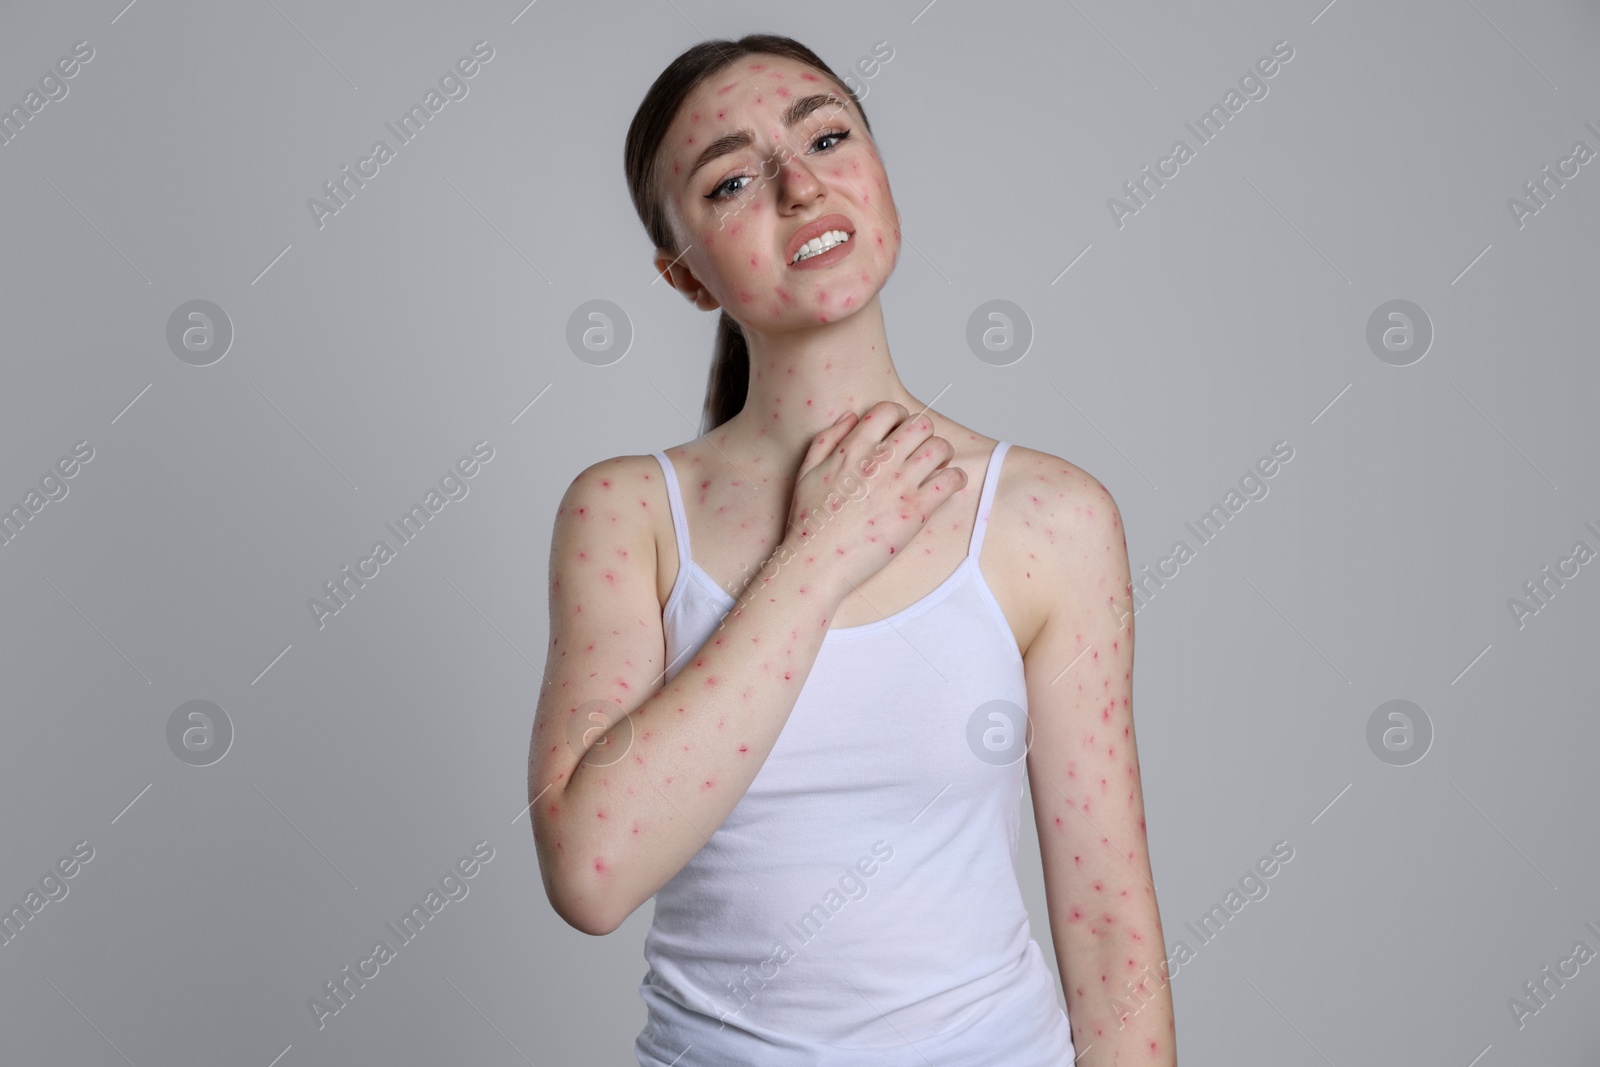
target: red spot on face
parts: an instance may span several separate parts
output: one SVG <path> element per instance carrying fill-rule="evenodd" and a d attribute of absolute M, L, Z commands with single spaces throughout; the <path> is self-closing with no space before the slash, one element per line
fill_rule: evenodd
<path fill-rule="evenodd" d="M 593 866 L 596 873 L 603 875 L 609 873 L 609 868 L 602 858 L 596 856 Z"/>

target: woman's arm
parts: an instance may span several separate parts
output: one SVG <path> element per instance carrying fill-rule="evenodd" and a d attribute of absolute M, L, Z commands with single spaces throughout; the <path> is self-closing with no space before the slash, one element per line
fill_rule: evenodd
<path fill-rule="evenodd" d="M 557 512 L 550 557 L 550 640 L 530 748 L 529 777 L 530 816 L 547 896 L 565 921 L 588 934 L 610 933 L 686 864 L 723 822 L 750 785 L 786 723 L 846 589 L 839 589 L 822 563 L 798 553 L 782 567 L 765 566 L 739 605 L 662 690 L 665 646 L 656 581 L 656 552 L 648 508 L 667 506 L 660 466 L 649 455 L 598 462 L 574 478 Z"/>
<path fill-rule="evenodd" d="M 1163 936 L 1149 860 L 1131 700 L 1134 637 L 1129 566 L 1119 510 L 1101 483 L 1068 463 L 1037 464 L 1049 492 L 1034 491 L 1041 513 L 1031 522 L 1048 597 L 1046 621 L 1025 654 L 1029 715 L 1035 736 L 1027 762 L 1044 872 L 1051 931 L 1081 1066 L 1176 1065 L 1174 1021 Z"/>

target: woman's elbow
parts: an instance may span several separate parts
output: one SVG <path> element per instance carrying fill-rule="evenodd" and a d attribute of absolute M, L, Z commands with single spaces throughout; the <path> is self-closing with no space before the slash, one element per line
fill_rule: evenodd
<path fill-rule="evenodd" d="M 554 911 L 567 924 L 580 932 L 594 936 L 602 936 L 614 932 L 626 918 L 626 914 L 619 914 L 596 885 L 593 872 L 579 872 L 575 878 L 565 864 L 557 864 L 554 870 L 545 867 L 544 883 L 547 897 Z"/>

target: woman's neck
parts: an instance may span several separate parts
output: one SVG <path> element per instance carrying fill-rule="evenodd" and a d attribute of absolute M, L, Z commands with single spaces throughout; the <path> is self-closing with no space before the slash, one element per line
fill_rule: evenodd
<path fill-rule="evenodd" d="M 902 404 L 912 416 L 924 407 L 901 383 L 890 356 L 879 299 L 875 294 L 869 304 L 839 321 L 807 329 L 775 334 L 745 333 L 750 353 L 750 378 L 746 402 L 738 415 L 709 434 L 722 448 L 728 443 L 799 464 L 813 437 L 848 411 L 860 415 L 884 399 Z"/>

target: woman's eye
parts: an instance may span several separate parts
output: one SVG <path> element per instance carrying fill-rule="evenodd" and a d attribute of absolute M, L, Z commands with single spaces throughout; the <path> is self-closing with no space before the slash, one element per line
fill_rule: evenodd
<path fill-rule="evenodd" d="M 712 201 L 723 200 L 745 190 L 748 185 L 740 185 L 736 188 L 729 188 L 736 182 L 749 182 L 754 180 L 750 175 L 735 175 L 714 188 L 705 198 Z M 826 141 L 844 142 L 850 135 L 850 130 L 828 130 L 818 135 L 812 142 L 813 150 L 831 151 L 836 148 L 837 144 L 821 149 L 817 147 Z"/>
<path fill-rule="evenodd" d="M 832 139 L 842 142 L 850 136 L 849 130 L 829 130 L 819 135 L 817 139 L 813 142 L 813 146 L 820 144 L 823 140 Z"/>
<path fill-rule="evenodd" d="M 743 190 L 745 186 L 740 185 L 737 189 L 727 190 L 733 182 L 751 180 L 749 176 L 735 176 L 718 185 L 706 198 L 710 200 L 720 200 Z"/>

